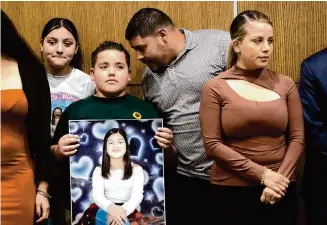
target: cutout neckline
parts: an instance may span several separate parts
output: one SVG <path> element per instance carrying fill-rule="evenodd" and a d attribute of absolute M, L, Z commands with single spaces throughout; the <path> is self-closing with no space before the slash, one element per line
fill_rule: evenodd
<path fill-rule="evenodd" d="M 250 102 L 261 103 L 267 103 L 277 101 L 283 98 L 278 93 L 273 91 L 266 88 L 264 89 L 266 89 L 275 93 L 279 96 L 279 98 L 265 101 L 257 100 L 252 100 L 245 97 L 241 95 L 235 90 L 233 89 L 227 81 L 228 80 L 238 80 L 236 79 L 224 79 L 225 82 L 229 89 L 236 95 L 240 98 Z M 244 81 L 258 86 L 264 88 L 264 87 L 261 86 L 250 82 L 248 81 Z"/>

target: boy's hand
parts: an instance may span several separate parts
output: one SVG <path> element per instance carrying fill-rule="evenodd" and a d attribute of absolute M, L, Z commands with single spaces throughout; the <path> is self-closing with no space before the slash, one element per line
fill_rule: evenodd
<path fill-rule="evenodd" d="M 68 157 L 73 155 L 78 151 L 77 148 L 81 145 L 77 142 L 79 142 L 79 138 L 78 135 L 66 134 L 60 138 L 58 144 L 57 144 L 55 149 L 55 153 L 59 158 L 62 157 Z"/>
<path fill-rule="evenodd" d="M 172 131 L 168 128 L 158 128 L 158 131 L 156 132 L 154 137 L 157 141 L 158 145 L 162 148 L 167 148 L 171 147 L 172 142 L 173 138 L 173 134 Z"/>

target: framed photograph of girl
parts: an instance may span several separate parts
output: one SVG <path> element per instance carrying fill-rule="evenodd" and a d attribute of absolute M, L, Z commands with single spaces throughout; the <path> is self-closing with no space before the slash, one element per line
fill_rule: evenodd
<path fill-rule="evenodd" d="M 164 162 L 162 150 L 154 139 L 155 131 L 163 125 L 162 119 L 149 119 L 145 120 L 69 120 L 69 130 L 70 134 L 78 135 L 80 140 L 80 146 L 78 152 L 70 158 L 71 186 L 71 211 L 72 225 L 161 225 L 165 224 L 165 208 L 164 171 Z"/>

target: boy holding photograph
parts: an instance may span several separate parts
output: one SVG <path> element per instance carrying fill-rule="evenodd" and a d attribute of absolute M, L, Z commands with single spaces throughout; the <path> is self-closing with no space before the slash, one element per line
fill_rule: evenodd
<path fill-rule="evenodd" d="M 126 87 L 130 79 L 130 56 L 126 49 L 119 43 L 108 41 L 101 43 L 92 54 L 92 67 L 90 72 L 91 78 L 96 83 L 96 94 L 73 103 L 67 107 L 62 115 L 58 124 L 56 130 L 53 140 L 54 142 L 51 148 L 53 153 L 60 163 L 58 177 L 56 181 L 58 196 L 52 197 L 62 199 L 61 203 L 57 206 L 62 211 L 62 215 L 57 215 L 61 218 L 54 219 L 54 221 L 64 221 L 64 209 L 70 209 L 70 184 L 69 161 L 69 157 L 77 153 L 79 145 L 79 140 L 78 136 L 69 134 L 69 120 L 117 119 L 142 119 L 159 118 L 161 117 L 153 105 L 148 102 L 126 93 Z M 160 147 L 165 148 L 171 148 L 173 136 L 172 131 L 167 128 L 158 128 L 155 137 Z M 57 223 L 60 225 L 64 224 L 63 222 Z"/>

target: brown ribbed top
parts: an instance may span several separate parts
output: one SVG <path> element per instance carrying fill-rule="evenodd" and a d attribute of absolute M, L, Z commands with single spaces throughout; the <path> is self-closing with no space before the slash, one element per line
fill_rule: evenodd
<path fill-rule="evenodd" d="M 251 71 L 244 70 L 237 67 L 234 67 L 224 72 L 217 77 L 208 81 L 205 85 L 203 89 L 200 111 L 200 116 L 202 135 L 207 155 L 214 160 L 211 172 L 211 182 L 219 185 L 242 186 L 249 186 L 261 184 L 260 183 L 265 167 L 269 168 L 284 175 L 292 181 L 295 181 L 295 172 L 296 164 L 304 149 L 304 131 L 301 102 L 295 85 L 292 79 L 288 77 L 266 69 Z M 233 90 L 226 81 L 226 79 L 233 79 L 244 80 L 266 88 L 279 94 L 280 98 L 269 101 L 254 101 L 246 99 Z"/>

